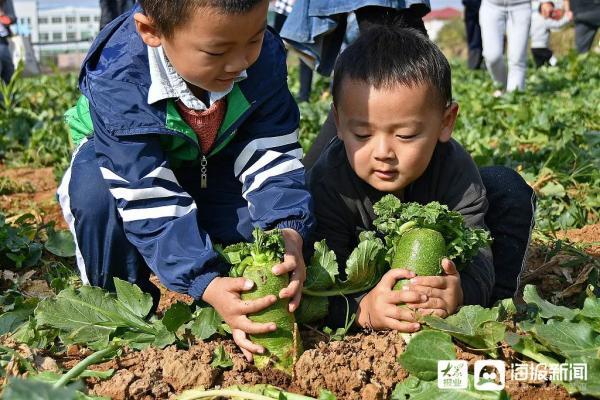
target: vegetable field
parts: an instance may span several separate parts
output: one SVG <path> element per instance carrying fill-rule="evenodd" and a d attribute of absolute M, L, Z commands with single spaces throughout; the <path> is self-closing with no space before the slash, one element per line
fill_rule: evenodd
<path fill-rule="evenodd" d="M 257 338 L 270 352 L 253 364 L 247 362 L 232 340 L 230 330 L 213 308 L 161 287 L 161 303 L 153 312 L 151 296 L 130 283 L 116 280 L 116 294 L 80 284 L 75 265 L 75 248 L 54 196 L 57 183 L 69 162 L 71 149 L 62 113 L 77 100 L 76 75 L 59 73 L 35 78 L 19 78 L 0 88 L 0 397 L 10 400 L 31 399 L 192 399 L 228 397 L 247 399 L 547 399 L 600 398 L 600 54 L 565 57 L 558 66 L 530 72 L 526 91 L 494 98 L 492 83 L 484 71 L 469 71 L 458 62 L 453 65 L 454 95 L 461 108 L 454 137 L 468 149 L 479 166 L 504 165 L 517 170 L 538 194 L 536 223 L 518 296 L 490 307 L 466 306 L 448 318 L 421 316 L 421 331 L 413 335 L 353 330 L 354 315 L 346 315 L 346 327 L 333 329 L 320 323 L 329 295 L 354 293 L 373 286 L 394 261 L 395 249 L 403 247 L 396 239 L 418 222 L 420 230 L 453 244 L 452 256 L 466 260 L 489 239 L 484 232 L 472 231 L 459 240 L 444 230 L 457 218 L 435 203 L 420 211 L 390 200 L 378 209 L 377 229 L 388 236 L 383 240 L 367 231 L 345 265 L 345 281 L 339 278 L 337 261 L 325 242 L 315 243 L 315 254 L 308 264 L 304 301 L 295 315 L 286 314 L 287 305 L 277 303 L 255 320 L 277 319 L 278 330 L 270 337 Z M 221 255 L 232 264 L 232 275 L 264 279 L 258 267 L 271 265 L 282 257 L 281 237 L 256 231 L 256 243 L 220 247 Z M 330 107 L 329 81 L 318 77 L 309 103 L 301 103 L 301 145 L 308 151 Z M 438 376 L 455 377 L 453 365 L 468 366 L 461 389 L 438 389 Z M 481 360 L 489 360 L 505 369 L 505 385 L 496 387 L 501 377 L 496 371 L 477 372 Z M 289 81 L 292 92 L 298 91 L 297 68 L 291 65 Z M 446 367 L 439 371 L 437 360 L 455 360 Z M 490 383 L 485 390 L 475 384 Z M 441 228 L 431 232 L 434 221 Z M 276 281 L 277 290 L 287 283 Z"/>

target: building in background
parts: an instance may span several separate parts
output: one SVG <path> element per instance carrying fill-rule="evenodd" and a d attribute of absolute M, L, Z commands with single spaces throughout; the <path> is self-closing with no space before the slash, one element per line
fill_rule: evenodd
<path fill-rule="evenodd" d="M 89 48 L 93 39 L 97 34 L 99 29 L 100 13 L 99 7 L 54 6 L 44 6 L 43 1 L 29 0 L 16 0 L 14 4 L 17 17 L 17 23 L 13 31 L 18 34 L 29 37 L 39 61 L 50 57 L 61 67 L 78 67 L 83 57 Z"/>

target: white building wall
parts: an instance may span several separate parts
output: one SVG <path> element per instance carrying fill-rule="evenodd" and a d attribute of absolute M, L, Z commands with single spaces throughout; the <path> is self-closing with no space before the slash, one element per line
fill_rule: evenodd
<path fill-rule="evenodd" d="M 30 37 L 37 54 L 73 52 L 84 52 L 88 50 L 92 40 L 97 34 L 99 29 L 100 9 L 91 7 L 69 7 L 42 9 L 38 7 L 38 2 L 34 0 L 22 0 L 14 2 L 18 23 L 15 31 L 19 33 Z"/>

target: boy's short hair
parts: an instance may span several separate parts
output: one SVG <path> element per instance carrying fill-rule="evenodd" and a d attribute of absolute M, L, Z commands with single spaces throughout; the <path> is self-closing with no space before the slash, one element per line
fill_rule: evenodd
<path fill-rule="evenodd" d="M 339 100 L 342 83 L 345 78 L 360 82 L 364 82 L 378 89 L 384 88 L 389 89 L 399 85 L 411 87 L 421 84 L 428 84 L 438 92 L 442 106 L 445 107 L 452 101 L 451 71 L 449 63 L 439 48 L 425 36 L 416 30 L 408 28 L 399 28 L 391 26 L 376 25 L 370 28 L 342 52 L 335 65 L 332 90 L 333 102 L 337 105 Z"/>
<path fill-rule="evenodd" d="M 265 0 L 171 0 L 167 1 L 161 0 L 138 0 L 145 14 L 152 19 L 160 33 L 168 37 L 170 37 L 176 27 L 186 23 L 195 10 L 202 7 L 211 7 L 216 9 L 225 14 L 242 14 L 251 10 L 258 4 Z"/>

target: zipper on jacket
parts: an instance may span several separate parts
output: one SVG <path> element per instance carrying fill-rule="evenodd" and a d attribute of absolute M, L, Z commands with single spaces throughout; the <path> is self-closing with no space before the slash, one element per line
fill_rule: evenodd
<path fill-rule="evenodd" d="M 206 156 L 202 154 L 201 163 L 200 161 L 201 169 L 201 189 L 203 189 L 207 188 L 207 166 L 208 162 Z"/>

